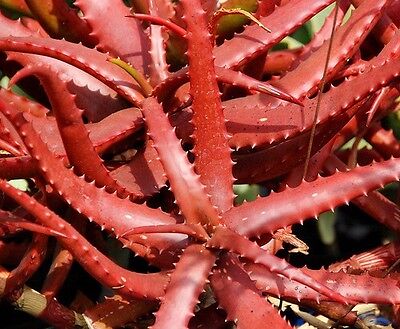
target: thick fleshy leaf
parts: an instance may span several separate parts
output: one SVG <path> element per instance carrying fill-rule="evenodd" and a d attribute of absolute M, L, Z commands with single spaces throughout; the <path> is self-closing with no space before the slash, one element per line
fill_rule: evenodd
<path fill-rule="evenodd" d="M 305 130 L 304 121 L 303 117 L 313 117 L 314 104 L 308 110 L 302 111 L 296 107 L 292 110 L 293 105 L 285 104 L 271 106 L 271 97 L 265 95 L 257 94 L 224 102 L 226 118 L 232 123 L 227 125 L 228 130 L 240 143 L 236 143 L 231 139 L 231 146 L 238 148 L 250 145 L 272 144 L 280 140 L 286 135 L 286 140 L 291 134 L 290 130 Z M 277 86 L 289 91 L 293 97 L 300 97 L 317 86 L 322 76 L 323 66 L 325 60 L 327 44 L 325 45 L 293 71 L 276 82 Z M 337 89 L 332 89 L 326 93 L 339 102 L 344 101 L 339 105 L 343 110 L 351 100 L 347 96 L 356 96 L 361 99 L 360 93 L 363 86 L 360 82 L 360 87 L 352 86 L 353 83 L 370 80 L 366 76 L 376 74 L 371 72 L 371 69 L 382 66 L 399 51 L 400 32 L 398 33 L 391 43 L 386 46 L 379 55 L 371 60 L 368 66 L 363 70 L 366 75 L 361 79 L 362 75 L 353 80 L 345 81 Z M 343 37 L 347 36 L 346 47 L 351 48 L 356 46 L 350 32 L 346 30 L 341 30 L 334 40 L 338 54 L 341 60 L 331 60 L 330 74 L 339 68 L 344 66 L 347 53 L 341 54 Z M 314 74 L 315 70 L 320 72 L 312 78 L 313 83 L 307 86 L 295 79 L 296 74 L 302 76 Z M 268 140 L 261 137 L 256 139 L 248 134 L 248 130 L 252 127 L 259 127 L 256 135 L 264 135 Z M 243 111 L 243 116 L 240 120 L 234 119 L 236 111 Z M 323 121 L 324 105 L 322 104 L 319 116 L 319 121 Z M 306 98 L 303 102 L 306 110 L 311 99 Z M 313 56 L 320 58 L 316 64 L 313 60 Z M 365 19 L 363 24 L 370 24 L 370 19 Z M 299 113 L 303 113 L 301 122 L 298 117 Z M 285 107 L 285 112 L 281 115 L 279 111 Z M 371 84 L 365 93 L 370 93 Z M 239 133 L 240 128 L 244 129 L 243 134 Z M 357 45 L 361 45 L 361 40 L 357 40 Z M 290 118 L 284 121 L 282 117 Z M 333 95 L 340 92 L 340 96 Z M 246 137 L 248 141 L 244 144 Z M 366 33 L 361 36 L 366 37 Z"/>
<path fill-rule="evenodd" d="M 47 93 L 56 119 L 58 128 L 70 163 L 78 175 L 84 175 L 90 181 L 95 181 L 99 186 L 104 187 L 112 192 L 116 191 L 122 197 L 126 197 L 130 194 L 114 180 L 109 174 L 97 153 L 89 137 L 88 131 L 84 125 L 82 117 L 83 111 L 77 108 L 73 101 L 74 95 L 59 81 L 53 79 L 57 74 L 49 66 L 43 65 L 36 65 L 34 66 L 27 66 L 16 74 L 11 81 L 11 84 L 29 75 L 34 75 L 39 78 Z"/>
<path fill-rule="evenodd" d="M 218 263 L 218 268 L 214 269 L 213 273 L 210 278 L 210 280 L 213 290 L 220 305 L 227 313 L 227 320 L 234 321 L 238 329 L 254 328 L 255 329 L 263 329 L 267 327 L 273 327 L 279 329 L 287 329 L 291 328 L 287 322 L 279 315 L 277 310 L 263 297 L 245 271 L 240 267 L 240 263 L 233 257 L 224 256 Z M 240 303 L 237 302 L 237 298 L 240 298 Z"/>
<path fill-rule="evenodd" d="M 64 167 L 63 163 L 54 157 L 40 138 L 35 132 L 30 124 L 24 117 L 23 113 L 19 113 L 8 105 L 0 101 L 0 109 L 14 124 L 23 138 L 45 179 L 57 192 L 61 196 L 78 211 L 102 227 L 114 233 L 119 236 L 130 229 L 136 226 L 144 226 L 162 224 L 172 224 L 176 222 L 173 217 L 154 209 L 149 208 L 144 205 L 135 204 L 125 199 L 121 199 L 114 195 L 108 193 L 74 175 L 73 172 Z M 162 239 L 155 234 L 147 240 L 143 240 L 143 242 L 151 243 L 160 250 L 168 248 L 170 243 L 174 244 L 182 240 L 182 236 L 171 234 L 163 234 Z"/>
<path fill-rule="evenodd" d="M 327 81 L 337 72 L 356 51 L 377 22 L 381 16 L 385 7 L 390 2 L 387 0 L 381 0 L 372 2 L 366 1 L 353 12 L 349 20 L 342 26 L 336 30 L 332 41 L 332 50 L 328 64 L 326 77 Z M 318 50 L 311 54 L 307 60 L 303 62 L 294 70 L 285 75 L 279 82 L 278 85 L 291 91 L 294 97 L 300 97 L 311 91 L 321 81 L 325 64 L 327 50 L 330 42 L 326 41 Z M 299 82 L 299 75 L 305 80 Z"/>
<path fill-rule="evenodd" d="M 85 110 L 85 116 L 91 121 L 99 121 L 107 115 L 127 106 L 127 102 L 120 97 L 117 97 L 117 93 L 92 76 L 72 66 L 55 59 L 23 53 L 11 52 L 7 52 L 7 59 L 11 61 L 15 61 L 24 66 L 31 64 L 44 64 L 49 65 L 63 76 L 68 83 L 68 87 L 73 93 L 77 95 L 75 101 L 78 107 Z M 21 21 L 9 19 L 0 14 L 0 36 L 3 37 L 13 36 L 18 37 L 26 37 L 34 35 L 37 37 L 43 35 L 26 27 Z"/>
<path fill-rule="evenodd" d="M 49 298 L 55 297 L 65 282 L 72 266 L 74 260 L 72 254 L 66 249 L 60 247 L 55 253 L 53 260 L 45 280 L 42 287 L 41 292 Z"/>
<path fill-rule="evenodd" d="M 322 283 L 331 289 L 352 300 L 362 303 L 396 304 L 400 297 L 400 289 L 396 281 L 391 278 L 379 278 L 371 276 L 367 274 L 361 275 L 352 275 L 342 272 L 332 273 L 322 269 L 318 270 L 307 269 L 303 268 L 303 272 Z M 286 296 L 300 300 L 305 299 L 320 301 L 326 300 L 326 297 L 305 285 L 301 285 L 283 277 L 276 277 L 259 265 L 255 264 L 246 265 L 246 269 L 250 274 L 251 278 L 256 281 L 256 286 L 261 290 L 276 296 Z"/>
<path fill-rule="evenodd" d="M 140 23 L 126 16 L 130 14 L 129 8 L 122 1 L 104 0 L 100 1 L 94 0 L 78 0 L 73 3 L 83 12 L 83 17 L 92 29 L 91 36 L 95 39 L 97 44 L 96 48 L 103 52 L 108 52 L 114 57 L 119 57 L 132 65 L 136 69 L 148 74 L 148 66 L 150 62 L 150 57 L 149 53 L 150 47 L 148 38 L 142 33 Z M 105 19 L 97 19 L 108 12 L 113 12 Z M 129 36 L 129 42 L 127 42 L 127 36 Z"/>
<path fill-rule="evenodd" d="M 38 174 L 38 170 L 36 164 L 32 160 L 31 156 L 23 156 L 19 157 L 0 158 L 0 177 L 3 179 L 15 179 L 30 178 Z"/>
<path fill-rule="evenodd" d="M 4 224 L 6 226 L 13 227 L 17 229 L 22 229 L 33 232 L 45 235 L 53 236 L 58 237 L 66 237 L 61 233 L 43 226 L 26 220 L 11 213 L 7 211 L 0 210 L 0 226 Z"/>
<path fill-rule="evenodd" d="M 165 49 L 166 35 L 163 31 L 161 26 L 153 25 L 150 28 L 150 34 L 149 38 L 151 43 L 149 52 L 152 59 L 150 65 L 150 75 L 152 84 L 155 85 L 164 80 L 169 76 L 168 65 L 166 59 L 166 51 Z M 172 4 L 168 1 L 158 0 L 149 0 L 149 14 L 153 16 L 161 17 L 166 19 L 173 17 L 173 8 Z"/>
<path fill-rule="evenodd" d="M 10 274 L 7 279 L 3 293 L 7 295 L 14 292 L 16 290 L 21 288 L 38 269 L 44 260 L 46 255 L 47 246 L 48 238 L 46 235 L 38 234 L 34 234 L 29 248 L 18 266 L 10 272 Z"/>
<path fill-rule="evenodd" d="M 331 0 L 319 0 L 310 2 L 307 0 L 294 0 L 287 6 L 281 6 L 275 9 L 273 13 L 265 18 L 261 18 L 261 22 L 270 29 L 272 33 L 267 32 L 257 25 L 251 25 L 247 27 L 243 33 L 230 40 L 224 42 L 222 46 L 216 48 L 214 52 L 216 59 L 216 65 L 231 68 L 236 68 L 247 63 L 252 59 L 267 52 L 272 47 L 307 21 L 318 12 L 335 1 Z M 294 19 L 282 19 L 282 17 L 292 18 Z"/>
<path fill-rule="evenodd" d="M 353 301 L 344 297 L 330 288 L 321 283 L 317 280 L 309 276 L 299 269 L 292 266 L 283 259 L 278 258 L 274 255 L 270 254 L 255 243 L 241 236 L 226 228 L 218 227 L 212 237 L 207 243 L 208 247 L 227 250 L 233 252 L 254 262 L 254 263 L 264 265 L 271 273 L 282 275 L 289 279 L 303 284 L 313 289 L 318 291 L 333 300 L 342 303 L 348 303 Z"/>
<path fill-rule="evenodd" d="M 364 167 L 359 167 L 347 172 L 340 172 L 328 177 L 320 177 L 312 182 L 304 182 L 296 188 L 287 188 L 283 192 L 273 193 L 265 198 L 260 198 L 256 201 L 247 203 L 239 207 L 234 208 L 224 216 L 225 223 L 238 232 L 246 236 L 258 236 L 264 233 L 271 233 L 279 228 L 302 222 L 305 219 L 318 216 L 322 212 L 330 210 L 370 191 L 382 187 L 388 183 L 398 180 L 400 176 L 400 159 L 394 157 L 394 159 Z M 288 200 L 296 200 L 296 202 L 288 202 Z"/>
<path fill-rule="evenodd" d="M 119 183 L 131 191 L 136 191 L 135 194 L 139 200 L 154 194 L 167 184 L 167 177 L 161 162 L 152 142 L 153 141 L 148 141 L 145 148 L 137 152 L 133 158 L 127 163 L 112 171 L 111 172 L 111 176 L 115 178 Z"/>
<path fill-rule="evenodd" d="M 184 329 L 188 328 L 188 324 L 190 319 L 193 315 L 194 308 L 198 301 L 199 296 L 202 291 L 216 258 L 214 254 L 200 245 L 192 245 L 185 249 L 177 265 L 175 270 L 171 275 L 171 279 L 168 285 L 159 310 L 156 314 L 156 321 L 152 329 L 158 329 L 169 328 Z"/>
<path fill-rule="evenodd" d="M 0 189 L 23 207 L 42 224 L 64 234 L 68 238 L 59 238 L 60 243 L 69 250 L 85 269 L 102 283 L 127 296 L 128 297 L 141 297 L 156 298 L 161 297 L 164 293 L 164 289 L 168 281 L 167 275 L 161 273 L 153 274 L 142 274 L 131 272 L 118 266 L 102 254 L 95 248 L 67 222 L 63 220 L 50 210 L 42 205 L 32 198 L 8 184 L 4 181 L 0 179 Z"/>
<path fill-rule="evenodd" d="M 363 211 L 375 219 L 382 224 L 397 232 L 400 232 L 400 209 L 397 204 L 393 202 L 386 197 L 379 191 L 372 191 L 367 195 L 363 195 L 356 198 L 352 199 L 352 203 L 359 207 Z M 334 155 L 331 155 L 325 165 L 325 169 L 329 168 L 329 172 L 332 174 L 337 170 L 344 171 L 348 170 L 348 167 Z"/>
<path fill-rule="evenodd" d="M 212 205 L 206 191 L 205 187 L 200 181 L 199 177 L 193 170 L 193 166 L 189 161 L 186 154 L 183 150 L 160 104 L 153 98 L 148 98 L 143 103 L 143 111 L 147 125 L 149 130 L 149 134 L 152 139 L 171 184 L 171 188 L 174 193 L 179 206 L 185 216 L 188 223 L 197 224 L 197 223 L 211 227 L 216 226 L 219 222 L 218 214 Z"/>
<path fill-rule="evenodd" d="M 244 74 L 242 72 L 220 67 L 215 67 L 216 76 L 218 81 L 231 85 L 243 88 L 249 91 L 255 91 L 269 95 L 298 105 L 302 105 L 302 103 L 283 90 L 273 85 L 263 81 L 260 81 Z M 178 72 L 172 74 L 166 79 L 161 82 L 155 89 L 153 93 L 158 99 L 162 101 L 172 94 L 177 89 L 189 80 L 188 69 L 184 68 Z"/>
<path fill-rule="evenodd" d="M 362 271 L 373 272 L 377 271 L 386 270 L 398 260 L 400 255 L 400 243 L 396 241 L 359 254 L 354 255 L 347 259 L 338 263 L 333 264 L 329 266 L 329 272 L 337 272 L 342 271 L 346 273 L 350 273 Z"/>
<path fill-rule="evenodd" d="M 190 93 L 193 98 L 193 122 L 195 129 L 193 137 L 195 142 L 194 152 L 196 157 L 195 162 L 196 171 L 200 175 L 202 183 L 206 185 L 207 190 L 214 205 L 218 207 L 220 212 L 224 212 L 231 208 L 233 203 L 233 190 L 232 161 L 230 155 L 230 151 L 220 96 L 215 73 L 211 39 L 208 29 L 205 13 L 202 8 L 199 0 L 192 1 L 186 0 L 181 2 L 184 10 L 184 19 L 187 25 L 188 55 L 189 61 Z"/>
<path fill-rule="evenodd" d="M 336 20 L 334 37 L 337 37 L 338 29 L 343 22 L 346 14 L 351 4 L 349 0 L 343 0 L 337 1 L 335 5 L 339 6 L 336 18 L 335 20 L 335 10 L 332 10 L 330 14 L 326 18 L 323 25 L 319 31 L 315 32 L 313 36 L 311 41 L 302 47 L 299 55 L 291 66 L 291 71 L 295 68 L 303 61 L 304 61 L 313 54 L 316 50 L 322 46 L 324 42 L 330 38 L 333 25 Z"/>
<path fill-rule="evenodd" d="M 109 57 L 95 50 L 62 40 L 48 39 L 33 37 L 11 37 L 0 39 L 0 51 L 10 51 L 35 54 L 45 56 L 52 57 L 72 65 L 95 77 L 102 82 L 134 104 L 138 104 L 143 100 L 143 96 L 140 94 L 138 85 L 133 80 L 129 74 L 108 61 Z"/>
<path fill-rule="evenodd" d="M 277 120 L 279 116 L 276 110 L 274 117 L 266 116 L 258 120 L 269 122 L 268 127 L 256 129 L 267 133 L 263 136 L 259 135 L 262 140 L 266 135 L 275 136 L 270 140 L 273 144 L 269 147 L 264 148 L 257 152 L 250 154 L 239 154 L 236 158 L 237 164 L 235 170 L 235 176 L 241 178 L 243 169 L 252 172 L 251 182 L 257 182 L 275 177 L 292 168 L 293 164 L 299 164 L 303 162 L 306 155 L 305 148 L 308 144 L 312 119 L 307 109 L 315 109 L 316 98 L 304 101 L 306 111 L 294 109 L 292 104 L 282 107 L 291 112 Z M 313 153 L 317 151 L 331 139 L 358 110 L 359 102 L 372 92 L 395 81 L 400 73 L 400 62 L 395 62 L 376 67 L 357 77 L 342 84 L 338 88 L 333 87 L 330 91 L 323 95 L 316 129 L 315 142 L 313 146 Z M 284 119 L 288 116 L 301 124 L 292 125 Z M 249 141 L 253 140 L 254 145 L 258 145 L 252 136 Z M 275 110 L 269 110 L 266 112 L 272 114 Z M 289 154 L 296 155 L 293 159 Z M 357 94 L 353 90 L 358 90 Z M 244 139 L 247 134 L 243 134 Z M 275 133 L 276 129 L 280 132 Z"/>

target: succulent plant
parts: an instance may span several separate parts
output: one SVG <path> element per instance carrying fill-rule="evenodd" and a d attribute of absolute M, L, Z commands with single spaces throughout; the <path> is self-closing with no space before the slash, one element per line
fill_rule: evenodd
<path fill-rule="evenodd" d="M 9 303 L 58 328 L 117 328 L 134 324 L 144 326 L 146 315 L 152 328 L 247 328 L 292 327 L 266 297 L 273 296 L 302 305 L 345 325 L 363 325 L 351 309 L 359 303 L 400 304 L 400 291 L 397 272 L 388 269 L 399 255 L 397 242 L 363 253 L 325 269 L 298 268 L 276 255 L 276 244 L 288 243 L 305 253 L 307 245 L 290 232 L 290 227 L 351 201 L 395 233 L 400 229 L 398 206 L 376 190 L 400 178 L 399 144 L 393 132 L 382 128 L 381 120 L 395 114 L 398 107 L 400 64 L 400 1 L 297 0 L 227 1 L 226 8 L 238 6 L 241 10 L 223 9 L 213 0 L 154 0 L 125 2 L 121 1 L 1 0 L 0 28 L 1 71 L 11 80 L 0 92 L 0 176 L 0 189 L 3 193 L 0 227 L 0 296 Z M 77 308 L 59 302 L 61 290 L 75 261 L 101 286 L 109 288 L 113 297 Z M 278 50 L 274 48 L 318 13 L 334 3 L 335 9 L 327 16 L 321 29 L 302 48 Z M 116 241 L 145 261 L 145 266 L 123 267 L 107 255 L 107 241 Z M 235 184 L 258 184 L 267 188 L 269 195 L 235 206 L 233 189 Z M 47 255 L 54 258 L 39 292 L 25 285 L 42 267 Z M 244 26 L 230 15 L 241 14 L 251 19 Z M 347 153 L 340 147 L 355 136 L 353 147 Z M 373 148 L 358 151 L 359 141 L 367 140 Z M 15 179 L 24 179 L 26 189 L 15 187 Z M 257 9 L 251 16 L 244 9 Z M 10 19 L 11 13 L 21 18 Z"/>

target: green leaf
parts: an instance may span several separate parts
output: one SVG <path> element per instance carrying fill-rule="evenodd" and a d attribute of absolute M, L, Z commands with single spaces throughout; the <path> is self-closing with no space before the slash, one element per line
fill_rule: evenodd
<path fill-rule="evenodd" d="M 335 242 L 336 236 L 335 228 L 334 227 L 336 219 L 335 218 L 335 213 L 330 211 L 328 212 L 322 213 L 319 217 L 317 224 L 318 229 L 321 240 L 325 245 L 331 245 Z"/>
<path fill-rule="evenodd" d="M 237 15 L 231 14 L 233 15 L 228 15 L 221 18 L 218 22 L 217 34 L 220 36 L 228 35 L 236 31 L 244 25 L 250 22 L 245 16 L 241 15 Z M 230 9 L 239 8 L 251 13 L 253 13 L 257 10 L 258 6 L 258 0 L 229 0 L 222 3 L 222 7 L 226 9 Z"/>
<path fill-rule="evenodd" d="M 260 193 L 260 186 L 256 184 L 243 184 L 241 185 L 234 185 L 234 193 L 238 196 L 234 199 L 236 204 L 241 204 L 245 201 L 254 201 Z"/>
<path fill-rule="evenodd" d="M 29 188 L 28 181 L 24 179 L 13 179 L 15 180 L 10 180 L 8 183 L 14 187 L 24 192 L 29 190 Z"/>

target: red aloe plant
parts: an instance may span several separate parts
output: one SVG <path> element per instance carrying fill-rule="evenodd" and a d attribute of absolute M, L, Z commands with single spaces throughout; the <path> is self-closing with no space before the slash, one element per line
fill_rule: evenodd
<path fill-rule="evenodd" d="M 217 0 L 184 0 L 176 1 L 146 0 L 131 1 L 131 9 L 122 1 L 74 1 L 72 5 L 63 0 L 1 0 L 0 31 L 1 70 L 11 78 L 8 88 L 0 89 L 0 189 L 3 193 L 0 227 L 0 296 L 12 305 L 58 328 L 114 328 L 147 324 L 153 328 L 223 328 L 229 319 L 238 328 L 291 328 L 265 296 L 272 296 L 312 308 L 333 320 L 349 325 L 362 325 L 351 308 L 359 303 L 400 304 L 400 289 L 396 273 L 383 273 L 397 260 L 398 243 L 357 255 L 326 270 L 299 269 L 275 254 L 274 243 L 288 242 L 304 252 L 309 248 L 286 228 L 351 201 L 397 234 L 399 227 L 399 207 L 376 190 L 400 178 L 399 144 L 392 131 L 383 130 L 380 120 L 396 110 L 400 70 L 400 1 L 267 0 L 253 2 L 257 11 L 242 31 L 228 38 L 215 24 L 241 10 L 220 10 Z M 78 307 L 60 304 L 62 290 L 75 260 L 99 285 L 111 289 L 113 296 L 96 305 L 96 297 Z M 337 6 L 308 44 L 298 49 L 273 51 L 273 47 L 331 4 Z M 121 266 L 106 255 L 108 240 L 115 240 L 145 260 L 145 268 Z M 233 188 L 235 183 L 253 183 L 276 188 L 267 196 L 235 207 Z M 47 269 L 43 264 L 50 253 L 55 255 L 39 292 L 25 285 L 36 273 Z M 26 181 L 30 188 L 23 192 L 8 182 L 18 178 Z M 340 150 L 342 145 L 353 137 L 357 137 L 349 156 Z M 357 153 L 357 143 L 365 137 L 373 149 Z M 188 63 L 172 72 L 168 63 Z M 16 84 L 32 99 L 12 91 Z M 350 17 L 344 21 L 346 11 L 353 5 Z M 23 18 L 10 20 L 11 11 Z"/>

